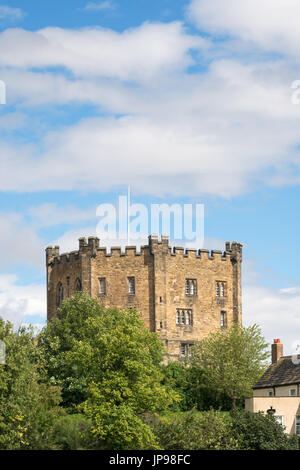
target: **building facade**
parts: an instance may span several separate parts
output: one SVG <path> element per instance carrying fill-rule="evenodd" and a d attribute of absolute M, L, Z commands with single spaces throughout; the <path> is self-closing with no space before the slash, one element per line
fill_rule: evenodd
<path fill-rule="evenodd" d="M 283 346 L 279 339 L 275 339 L 272 345 L 272 363 L 270 366 L 253 388 L 253 397 L 246 399 L 245 406 L 246 410 L 253 412 L 273 413 L 280 424 L 284 425 L 285 431 L 289 434 L 296 434 L 300 436 L 300 357 L 283 356 Z"/>
<path fill-rule="evenodd" d="M 241 323 L 242 318 L 241 295 L 241 279 L 242 245 L 236 242 L 226 243 L 225 252 L 188 249 L 169 247 L 169 237 L 150 235 L 148 244 L 137 251 L 136 247 L 126 247 L 124 252 L 118 247 L 108 252 L 105 247 L 100 247 L 98 238 L 90 237 L 87 242 L 85 238 L 79 239 L 79 250 L 60 255 L 59 247 L 47 247 L 46 252 L 47 278 L 47 315 L 48 321 L 55 317 L 61 301 L 71 296 L 80 289 L 98 300 L 105 307 L 116 307 L 121 309 L 136 308 L 140 313 L 145 326 L 151 331 L 158 332 L 165 345 L 169 360 L 174 360 L 188 355 L 190 346 L 218 328 L 225 328 L 233 323 Z"/>

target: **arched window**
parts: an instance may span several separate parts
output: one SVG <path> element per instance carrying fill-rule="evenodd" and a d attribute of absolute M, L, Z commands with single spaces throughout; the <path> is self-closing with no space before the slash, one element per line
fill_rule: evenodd
<path fill-rule="evenodd" d="M 78 277 L 76 280 L 75 286 L 75 290 L 78 291 L 82 291 L 82 286 L 81 281 Z"/>
<path fill-rule="evenodd" d="M 59 307 L 64 299 L 64 293 L 63 286 L 61 282 L 59 282 L 57 286 L 57 307 Z"/>

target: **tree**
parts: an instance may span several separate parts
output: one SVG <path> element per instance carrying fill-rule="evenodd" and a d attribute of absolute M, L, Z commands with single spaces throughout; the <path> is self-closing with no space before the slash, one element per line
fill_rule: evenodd
<path fill-rule="evenodd" d="M 230 398 L 233 410 L 235 408 L 237 399 L 242 399 L 252 394 L 252 387 L 262 374 L 266 367 L 266 360 L 268 356 L 267 345 L 261 334 L 260 328 L 256 325 L 248 327 L 243 327 L 239 325 L 234 325 L 226 330 L 220 330 L 203 340 L 193 348 L 190 365 L 194 374 L 203 376 L 203 382 L 209 387 L 213 388 L 217 391 L 226 395 Z"/>
<path fill-rule="evenodd" d="M 90 377 L 86 367 L 83 371 L 79 371 L 77 365 L 71 361 L 69 355 L 85 337 L 85 330 L 87 322 L 104 314 L 104 310 L 96 299 L 92 299 L 86 294 L 79 292 L 74 296 L 62 302 L 61 306 L 58 312 L 58 317 L 50 322 L 42 331 L 39 337 L 39 343 L 45 359 L 48 377 L 55 384 L 60 386 L 62 391 L 62 403 L 65 408 L 69 407 L 73 408 L 84 401 L 87 397 L 88 387 Z"/>
<path fill-rule="evenodd" d="M 208 384 L 205 377 L 205 370 L 198 367 L 190 367 L 190 363 L 170 362 L 168 364 L 162 366 L 162 372 L 164 376 L 162 384 L 171 389 L 175 390 L 181 398 L 181 402 L 175 402 L 171 407 L 171 411 L 187 411 L 195 408 L 199 411 L 207 411 L 213 408 L 226 411 L 231 409 L 231 400 L 224 392 L 217 389 L 214 384 Z"/>
<path fill-rule="evenodd" d="M 139 449 L 156 447 L 156 440 L 149 426 L 145 423 L 143 416 L 166 409 L 172 401 L 180 399 L 176 393 L 161 385 L 162 375 L 159 366 L 163 357 L 163 346 L 157 334 L 150 332 L 144 328 L 139 313 L 134 310 L 120 311 L 114 308 L 104 309 L 96 300 L 83 293 L 78 293 L 73 297 L 63 302 L 59 312 L 59 318 L 50 323 L 40 337 L 49 365 L 48 372 L 54 381 L 61 386 L 65 405 L 70 407 L 75 405 L 92 423 L 92 432 L 97 440 L 101 441 L 102 448 L 115 449 Z"/>
<path fill-rule="evenodd" d="M 63 414 L 63 410 L 58 406 L 61 400 L 59 389 L 47 383 L 44 371 L 44 363 L 36 344 L 32 329 L 19 328 L 15 333 L 11 324 L 0 319 L 0 340 L 4 342 L 6 347 L 5 364 L 0 364 L 0 449 L 14 450 L 21 449 L 50 449 L 54 444 L 54 428 L 56 419 Z"/>
<path fill-rule="evenodd" d="M 188 371 L 187 367 L 183 364 L 179 362 L 170 362 L 167 364 L 162 364 L 161 369 L 163 376 L 162 383 L 167 389 L 171 390 L 175 390 L 178 395 L 179 395 L 181 400 L 178 402 L 174 402 L 171 406 L 172 411 L 186 411 L 191 408 L 190 404 L 189 387 L 187 376 L 188 375 Z"/>

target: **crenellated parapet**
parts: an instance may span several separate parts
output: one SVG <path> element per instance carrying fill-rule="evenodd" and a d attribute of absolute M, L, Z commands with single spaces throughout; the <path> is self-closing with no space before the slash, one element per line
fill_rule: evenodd
<path fill-rule="evenodd" d="M 96 237 L 90 237 L 87 239 L 83 237 L 79 239 L 79 250 L 61 254 L 59 246 L 54 247 L 50 246 L 46 248 L 46 259 L 47 265 L 50 263 L 67 263 L 75 261 L 79 259 L 80 255 L 89 255 L 93 257 L 99 256 L 110 257 L 142 256 L 146 250 L 152 254 L 158 251 L 162 250 L 174 257 L 181 257 L 195 259 L 205 259 L 221 261 L 231 260 L 233 262 L 242 260 L 242 244 L 237 242 L 225 242 L 225 251 L 201 249 L 187 248 L 169 245 L 169 238 L 166 234 L 159 237 L 156 235 L 151 235 L 148 237 L 149 243 L 143 246 L 139 249 L 135 246 L 125 246 L 123 249 L 121 246 L 111 247 L 109 251 L 107 247 L 100 247 L 100 240 Z"/>

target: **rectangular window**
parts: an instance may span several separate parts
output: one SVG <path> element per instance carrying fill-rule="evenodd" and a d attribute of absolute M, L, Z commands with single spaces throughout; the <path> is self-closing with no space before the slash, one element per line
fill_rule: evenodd
<path fill-rule="evenodd" d="M 67 288 L 67 297 L 70 297 L 70 277 L 68 276 L 66 280 Z"/>
<path fill-rule="evenodd" d="M 190 309 L 177 309 L 176 312 L 176 325 L 182 326 L 187 325 L 192 325 L 192 310 Z"/>
<path fill-rule="evenodd" d="M 295 431 L 298 436 L 300 436 L 300 415 L 296 415 L 295 420 Z"/>
<path fill-rule="evenodd" d="M 180 346 L 180 353 L 181 357 L 190 357 L 191 355 L 191 349 L 193 345 L 192 343 L 181 343 Z"/>
<path fill-rule="evenodd" d="M 292 396 L 290 397 L 295 396 L 296 396 L 296 389 L 295 388 L 291 388 L 290 390 L 289 388 L 289 396 Z"/>
<path fill-rule="evenodd" d="M 223 282 L 221 282 L 220 289 L 220 296 L 223 297 L 224 297 L 225 293 L 225 283 Z"/>
<path fill-rule="evenodd" d="M 268 391 L 268 395 L 269 397 L 273 396 L 273 391 Z"/>
<path fill-rule="evenodd" d="M 227 329 L 227 315 L 225 311 L 221 311 L 220 316 L 220 324 L 221 328 L 225 329 L 226 327 Z"/>
<path fill-rule="evenodd" d="M 186 287 L 185 285 L 186 296 L 196 296 L 197 294 L 197 281 L 194 279 L 186 279 Z"/>
<path fill-rule="evenodd" d="M 106 295 L 106 279 L 104 278 L 100 278 L 99 281 L 99 294 L 102 295 Z"/>
<path fill-rule="evenodd" d="M 181 343 L 180 348 L 180 353 L 182 357 L 186 357 L 187 353 L 187 345 L 185 343 Z"/>
<path fill-rule="evenodd" d="M 216 297 L 225 297 L 226 295 L 226 282 L 220 281 L 216 281 Z"/>
<path fill-rule="evenodd" d="M 135 278 L 133 277 L 128 277 L 128 293 L 132 295 L 136 294 L 135 293 Z"/>
<path fill-rule="evenodd" d="M 283 418 L 284 418 L 283 415 L 274 415 L 274 417 L 278 423 L 282 425 L 282 427 L 284 423 Z"/>

